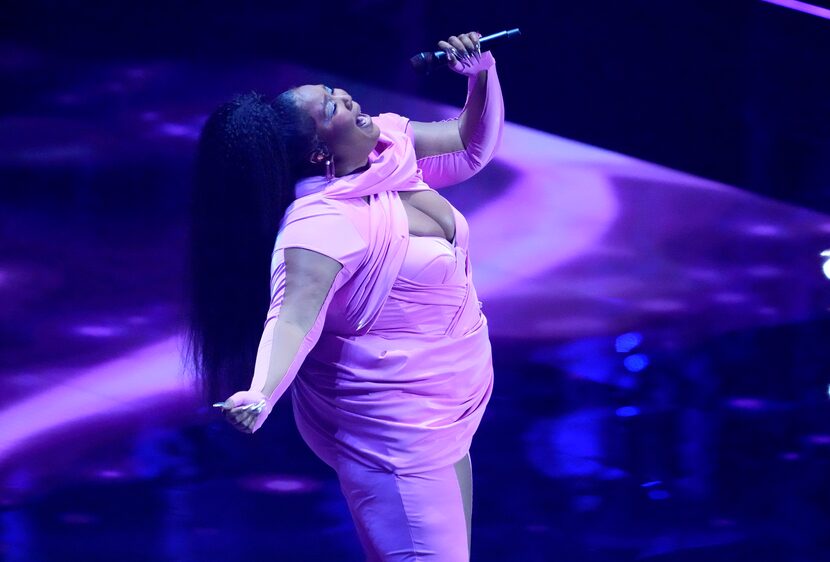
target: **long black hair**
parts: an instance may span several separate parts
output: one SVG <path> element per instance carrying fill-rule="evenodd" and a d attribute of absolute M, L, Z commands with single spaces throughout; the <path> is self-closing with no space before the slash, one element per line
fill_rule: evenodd
<path fill-rule="evenodd" d="M 318 142 L 313 119 L 297 106 L 290 89 L 270 102 L 255 92 L 238 96 L 212 113 L 202 129 L 197 148 L 192 196 L 189 249 L 189 310 L 186 360 L 194 369 L 195 381 L 204 398 L 210 401 L 223 400 L 232 392 L 249 388 L 260 338 L 270 299 L 270 258 L 283 215 L 294 198 L 294 184 L 298 179 L 320 173 L 308 158 Z"/>

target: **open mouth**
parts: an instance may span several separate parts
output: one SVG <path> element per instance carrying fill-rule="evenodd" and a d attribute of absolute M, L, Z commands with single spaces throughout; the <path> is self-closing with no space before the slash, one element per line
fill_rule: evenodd
<path fill-rule="evenodd" d="M 371 127 L 372 123 L 371 117 L 367 114 L 363 113 L 359 113 L 356 118 L 356 125 L 360 128 L 364 128 Z"/>

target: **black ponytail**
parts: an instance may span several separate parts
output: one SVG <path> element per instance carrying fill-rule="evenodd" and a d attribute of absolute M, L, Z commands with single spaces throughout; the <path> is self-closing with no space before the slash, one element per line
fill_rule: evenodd
<path fill-rule="evenodd" d="M 296 105 L 290 89 L 269 103 L 256 93 L 241 95 L 218 108 L 206 121 L 198 142 L 191 204 L 189 286 L 188 362 L 192 362 L 199 390 L 207 401 L 223 400 L 233 392 L 247 389 L 252 378 L 257 349 L 270 300 L 270 259 L 278 230 L 285 211 L 294 199 L 294 184 L 298 179 L 318 173 L 308 159 L 316 141 L 314 121 Z"/>

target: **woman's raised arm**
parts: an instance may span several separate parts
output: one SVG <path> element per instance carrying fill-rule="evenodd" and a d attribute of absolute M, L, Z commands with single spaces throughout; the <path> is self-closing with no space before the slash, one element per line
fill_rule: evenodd
<path fill-rule="evenodd" d="M 422 171 L 425 182 L 435 189 L 466 180 L 487 164 L 492 158 L 501 141 L 504 119 L 504 106 L 494 58 L 490 52 L 479 53 L 477 40 L 481 36 L 476 33 L 467 33 L 437 44 L 448 53 L 448 63 L 453 70 L 468 77 L 467 100 L 458 118 L 432 123 L 410 121 L 418 164 Z"/>

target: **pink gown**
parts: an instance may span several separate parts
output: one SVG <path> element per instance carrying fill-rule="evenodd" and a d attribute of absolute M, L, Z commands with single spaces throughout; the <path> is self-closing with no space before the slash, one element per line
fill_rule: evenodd
<path fill-rule="evenodd" d="M 275 282 L 284 275 L 283 250 L 288 247 L 300 247 L 320 252 L 344 264 L 332 291 L 318 339 L 306 357 L 290 387 L 297 426 L 306 443 L 323 460 L 335 469 L 342 457 L 399 473 L 416 472 L 447 466 L 465 456 L 492 390 L 493 374 L 487 324 L 472 282 L 472 269 L 468 255 L 469 231 L 465 217 L 453 207 L 456 231 L 454 245 L 441 238 L 409 236 L 406 212 L 396 191 L 383 191 L 372 195 L 368 204 L 359 198 L 326 200 L 325 182 L 314 178 L 298 183 L 298 200 L 290 207 L 277 241 L 274 257 Z M 407 119 L 386 113 L 374 118 L 385 138 L 412 144 L 404 130 Z M 365 271 L 374 241 L 383 242 L 376 271 Z M 269 321 L 275 321 L 282 295 L 278 281 Z M 419 180 L 403 185 L 409 190 L 430 188 Z M 258 357 L 269 358 L 265 349 Z"/>
<path fill-rule="evenodd" d="M 406 212 L 397 192 L 432 189 L 424 179 L 440 186 L 462 181 L 486 164 L 500 141 L 503 109 L 494 66 L 488 78 L 489 101 L 489 125 L 469 142 L 466 150 L 442 158 L 415 159 L 413 137 L 406 118 L 388 113 L 373 118 L 382 133 L 365 172 L 333 179 L 308 178 L 296 184 L 296 199 L 287 211 L 278 236 L 272 260 L 272 300 L 258 354 L 252 389 L 263 388 L 270 356 L 272 324 L 278 318 L 285 287 L 284 249 L 305 248 L 329 256 L 342 264 L 317 319 L 280 384 L 268 398 L 266 414 L 290 387 L 294 415 L 300 434 L 315 454 L 336 471 L 367 556 L 372 560 L 467 560 L 468 553 L 462 498 L 452 465 L 466 456 L 493 390 L 493 369 L 487 322 L 476 293 L 469 253 L 469 227 L 463 215 L 453 207 L 455 239 L 410 236 Z"/>

